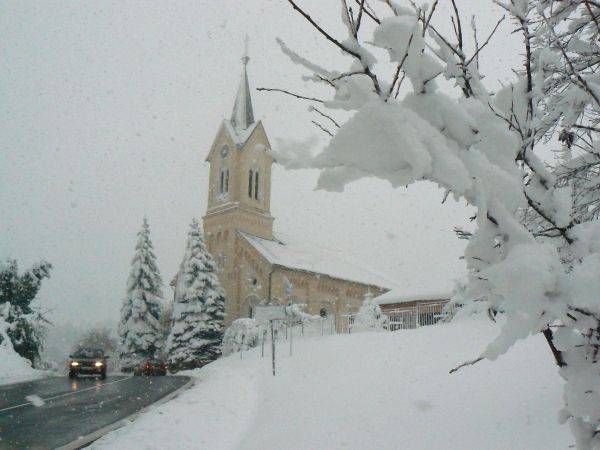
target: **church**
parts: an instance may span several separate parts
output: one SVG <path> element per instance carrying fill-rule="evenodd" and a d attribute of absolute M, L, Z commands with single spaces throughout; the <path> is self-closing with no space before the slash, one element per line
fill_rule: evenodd
<path fill-rule="evenodd" d="M 347 331 L 348 316 L 358 310 L 366 293 L 370 292 L 375 296 L 386 293 L 394 283 L 364 268 L 346 261 L 333 252 L 328 252 L 314 245 L 278 239 L 273 233 L 273 217 L 270 210 L 271 190 L 271 167 L 274 161 L 270 151 L 271 147 L 262 121 L 255 122 L 247 72 L 248 57 L 244 55 L 242 74 L 230 120 L 223 120 L 206 158 L 210 165 L 207 211 L 202 220 L 207 247 L 218 265 L 218 277 L 226 293 L 225 326 L 239 318 L 252 317 L 254 307 L 259 304 L 286 304 L 290 301 L 304 305 L 304 311 L 309 314 L 333 318 L 338 332 Z M 293 286 L 290 300 L 285 288 L 287 278 Z"/>

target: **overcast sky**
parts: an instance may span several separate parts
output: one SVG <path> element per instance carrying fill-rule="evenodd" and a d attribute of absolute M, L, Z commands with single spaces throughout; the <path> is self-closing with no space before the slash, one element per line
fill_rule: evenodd
<path fill-rule="evenodd" d="M 263 86 L 310 92 L 315 87 L 302 81 L 302 70 L 283 56 L 274 40 L 278 36 L 298 51 L 331 67 L 343 60 L 338 51 L 318 36 L 286 2 L 280 0 L 126 1 L 18 1 L 0 2 L 0 164 L 0 258 L 16 258 L 23 269 L 43 257 L 54 264 L 51 280 L 45 281 L 40 300 L 54 322 L 117 321 L 137 233 L 144 215 L 148 217 L 162 278 L 168 282 L 177 270 L 185 245 L 188 224 L 192 217 L 201 218 L 206 209 L 208 164 L 203 162 L 222 119 L 230 115 L 239 78 L 245 33 L 250 36 L 248 68 L 256 117 L 263 120 L 273 147 L 318 136 L 314 152 L 327 143 L 324 134 L 312 126 L 307 104 L 279 94 L 256 92 L 254 88 Z M 315 190 L 316 171 L 289 171 L 273 166 L 272 210 L 276 231 L 337 249 L 392 278 L 410 290 L 448 284 L 465 270 L 459 258 L 465 242 L 456 240 L 451 228 L 468 223 L 469 209 L 450 200 L 441 206 L 442 192 L 428 183 L 395 190 L 379 180 L 365 180 L 352 184 L 342 195 Z M 508 80 L 519 61 L 517 39 L 506 22 L 481 58 L 490 88 Z M 466 21 L 477 14 L 481 36 L 489 33 L 501 11 L 488 0 L 458 0 Z M 338 0 L 314 0 L 301 2 L 319 21 L 341 36 Z M 435 21 L 441 30 L 451 29 L 444 0 Z"/>

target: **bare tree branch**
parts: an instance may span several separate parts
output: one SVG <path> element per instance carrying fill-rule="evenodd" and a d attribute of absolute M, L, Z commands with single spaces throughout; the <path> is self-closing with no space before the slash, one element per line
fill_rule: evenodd
<path fill-rule="evenodd" d="M 584 0 L 585 5 L 589 12 L 591 17 L 595 24 L 599 32 L 600 32 L 600 26 L 596 16 L 594 14 L 591 8 L 589 0 Z"/>
<path fill-rule="evenodd" d="M 289 91 L 281 89 L 275 88 L 261 88 L 256 88 L 257 92 L 258 91 L 281 92 L 282 93 L 301 99 L 318 102 L 320 103 L 324 103 L 324 101 L 320 99 L 312 97 L 308 97 L 293 93 Z"/>
<path fill-rule="evenodd" d="M 364 9 L 365 0 L 360 0 L 360 7 L 357 20 L 356 22 L 355 31 L 355 35 L 354 33 L 355 38 L 357 38 L 359 29 L 361 24 L 362 17 Z"/>
<path fill-rule="evenodd" d="M 502 18 L 498 20 L 498 21 L 493 29 L 487 38 L 484 42 L 480 48 L 479 45 L 476 51 L 473 55 L 466 63 L 466 65 L 470 65 L 474 58 L 475 58 L 479 55 L 480 51 L 487 46 L 490 41 L 490 40 L 495 33 L 501 23 L 505 20 L 505 16 L 502 16 Z"/>
<path fill-rule="evenodd" d="M 312 106 L 311 105 L 310 110 L 317 112 L 318 114 L 332 122 L 337 128 L 341 128 L 337 121 L 336 121 L 330 116 L 317 109 L 316 107 Z"/>
<path fill-rule="evenodd" d="M 463 53 L 463 42 L 462 29 L 460 17 L 457 6 L 455 0 L 451 0 L 452 5 L 455 13 L 456 19 L 457 30 L 456 30 L 458 42 L 458 47 Z"/>
<path fill-rule="evenodd" d="M 386 101 L 388 100 L 392 93 L 394 89 L 394 87 L 399 77 L 400 72 L 408 56 L 410 49 L 411 44 L 414 36 L 414 30 L 408 41 L 405 54 L 404 54 L 402 59 L 398 65 L 392 82 L 386 97 Z"/>
<path fill-rule="evenodd" d="M 301 8 L 297 6 L 293 0 L 287 0 L 292 6 L 298 12 L 321 34 L 328 40 L 346 53 L 354 57 L 361 62 L 365 74 L 370 77 L 373 83 L 375 91 L 378 95 L 381 95 L 381 90 L 378 79 L 365 62 L 360 54 L 353 50 L 348 48 L 328 33 L 312 19 L 313 18 Z"/>
<path fill-rule="evenodd" d="M 376 15 L 370 8 L 365 0 L 364 3 L 365 6 L 364 13 L 373 20 L 373 21 L 378 24 L 382 24 L 380 20 Z M 361 0 L 355 0 L 355 1 L 359 5 Z"/>
<path fill-rule="evenodd" d="M 331 137 L 335 136 L 328 130 L 316 121 L 312 120 L 311 122 Z"/>
<path fill-rule="evenodd" d="M 562 353 L 556 347 L 553 341 L 553 331 L 549 328 L 545 328 L 542 332 L 548 344 L 555 359 L 556 363 L 559 367 L 563 367 L 567 365 L 564 360 Z"/>
<path fill-rule="evenodd" d="M 451 374 L 458 371 L 459 370 L 464 367 L 474 365 L 479 362 L 485 359 L 484 357 L 479 357 L 479 358 L 472 360 L 466 362 L 456 367 L 448 372 Z"/>
<path fill-rule="evenodd" d="M 433 4 L 432 5 L 429 15 L 425 21 L 424 23 L 423 30 L 423 36 L 425 36 L 426 31 L 429 26 L 430 22 L 438 4 L 438 0 L 435 0 Z"/>
<path fill-rule="evenodd" d="M 594 100 L 600 108 L 600 99 L 583 78 L 579 72 L 574 66 L 571 60 L 567 54 L 562 44 L 559 40 L 553 27 L 549 24 L 547 19 L 545 15 L 541 14 L 542 17 L 556 41 L 558 47 L 566 61 L 572 73 L 577 79 L 579 81 L 580 85 Z"/>
<path fill-rule="evenodd" d="M 299 7 L 296 4 L 293 0 L 286 0 L 291 4 L 293 8 L 301 14 L 315 29 L 329 41 L 331 42 L 343 51 L 353 56 L 359 60 L 361 60 L 361 55 L 350 49 L 349 49 L 336 39 L 334 38 L 312 19 L 312 17 Z"/>
<path fill-rule="evenodd" d="M 574 124 L 572 126 L 576 128 L 590 130 L 588 131 L 600 132 L 600 128 L 590 126 Z"/>

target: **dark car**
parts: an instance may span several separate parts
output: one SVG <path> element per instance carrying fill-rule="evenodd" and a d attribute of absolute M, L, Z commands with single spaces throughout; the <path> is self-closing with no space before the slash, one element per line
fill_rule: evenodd
<path fill-rule="evenodd" d="M 134 375 L 167 375 L 167 366 L 165 362 L 157 359 L 148 359 L 134 370 Z"/>
<path fill-rule="evenodd" d="M 102 379 L 106 378 L 107 357 L 102 349 L 90 348 L 79 348 L 70 356 L 69 367 L 69 378 L 74 378 L 79 375 L 99 375 Z"/>

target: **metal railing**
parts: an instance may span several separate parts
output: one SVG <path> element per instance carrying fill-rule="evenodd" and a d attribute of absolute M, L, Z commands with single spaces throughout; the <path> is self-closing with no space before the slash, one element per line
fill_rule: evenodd
<path fill-rule="evenodd" d="M 446 302 L 438 302 L 434 303 L 418 304 L 413 307 L 396 308 L 382 311 L 389 319 L 388 330 L 393 331 L 404 329 L 415 329 L 420 327 L 433 325 L 452 316 L 456 310 L 457 306 L 451 306 Z M 355 314 L 345 316 L 348 324 L 347 329 L 351 330 L 354 320 Z"/>

